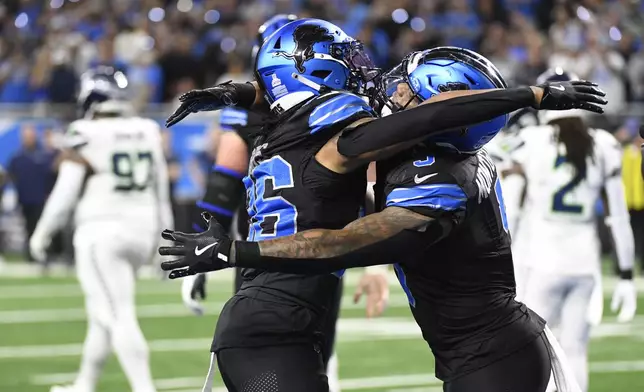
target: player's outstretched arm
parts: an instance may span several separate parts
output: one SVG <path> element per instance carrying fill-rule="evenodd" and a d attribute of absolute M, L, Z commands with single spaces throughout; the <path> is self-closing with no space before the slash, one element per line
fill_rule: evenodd
<path fill-rule="evenodd" d="M 209 88 L 192 90 L 180 96 L 179 100 L 182 104 L 167 118 L 165 126 L 169 127 L 179 122 L 190 114 L 205 111 L 213 111 L 221 109 L 225 107 L 232 106 L 248 109 L 261 100 L 261 96 L 258 84 L 256 82 L 238 83 L 232 83 L 229 81 Z"/>
<path fill-rule="evenodd" d="M 403 111 L 372 121 L 360 120 L 350 126 L 316 155 L 317 160 L 331 170 L 342 173 L 353 170 L 367 162 L 384 159 L 417 143 L 428 137 L 493 119 L 499 116 L 527 107 L 551 110 L 565 110 L 578 108 L 599 113 L 603 112 L 602 106 L 607 102 L 602 98 L 605 94 L 593 83 L 585 81 L 573 81 L 571 82 L 547 82 L 539 86 L 523 87 L 506 89 L 457 91 L 438 94 L 417 107 Z"/>
<path fill-rule="evenodd" d="M 171 270 L 170 279 L 230 267 L 247 267 L 304 274 L 324 274 L 347 268 L 384 264 L 402 260 L 426 248 L 447 235 L 455 224 L 450 218 L 434 219 L 403 208 L 389 207 L 382 211 L 357 220 L 339 230 L 313 229 L 289 236 L 260 242 L 231 241 L 222 228 L 214 219 L 209 219 L 209 230 L 195 235 L 169 231 L 164 232 L 164 238 L 176 241 L 177 245 L 173 247 L 164 247 L 159 249 L 160 255 L 183 256 L 179 260 L 162 263 L 162 269 Z"/>

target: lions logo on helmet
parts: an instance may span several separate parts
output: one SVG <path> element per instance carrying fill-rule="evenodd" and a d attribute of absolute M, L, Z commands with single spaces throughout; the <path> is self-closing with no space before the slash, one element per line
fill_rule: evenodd
<path fill-rule="evenodd" d="M 305 24 L 297 27 L 294 32 L 293 36 L 296 44 L 295 48 L 291 54 L 283 51 L 275 52 L 273 55 L 295 60 L 297 70 L 301 73 L 305 72 L 304 62 L 305 62 L 314 58 L 313 44 L 320 42 L 332 42 L 334 38 L 325 28 L 315 25 L 309 24 Z"/>
<path fill-rule="evenodd" d="M 332 90 L 347 90 L 356 94 L 367 95 L 368 82 L 380 73 L 365 52 L 362 44 L 346 34 L 337 25 L 318 19 L 300 19 L 284 25 L 266 39 L 260 48 L 256 58 L 255 72 L 257 81 L 266 93 L 266 101 L 271 105 L 271 109 L 278 114 L 313 97 Z"/>

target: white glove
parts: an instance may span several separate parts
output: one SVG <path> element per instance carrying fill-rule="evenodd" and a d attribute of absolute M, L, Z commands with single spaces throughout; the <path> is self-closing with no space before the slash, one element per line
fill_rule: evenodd
<path fill-rule="evenodd" d="M 618 322 L 630 322 L 635 316 L 637 304 L 637 296 L 635 284 L 632 280 L 621 279 L 616 285 L 611 302 L 611 310 L 616 313 L 619 308 L 619 312 L 617 318 Z"/>
<path fill-rule="evenodd" d="M 389 296 L 388 271 L 386 266 L 375 266 L 371 267 L 367 267 L 357 286 L 354 296 L 354 303 L 358 303 L 364 292 L 367 296 L 366 303 L 366 314 L 367 318 L 377 317 L 381 315 L 387 307 Z"/>
<path fill-rule="evenodd" d="M 49 246 L 51 242 L 51 238 L 46 238 L 38 233 L 38 230 L 32 234 L 29 243 L 30 253 L 35 260 L 42 263 L 46 260 L 47 254 L 46 250 Z"/>
<path fill-rule="evenodd" d="M 205 289 L 206 283 L 206 274 L 197 274 L 184 277 L 182 280 L 182 287 L 181 289 L 182 299 L 186 307 L 199 316 L 204 313 L 204 309 L 198 299 L 205 299 L 206 295 Z"/>

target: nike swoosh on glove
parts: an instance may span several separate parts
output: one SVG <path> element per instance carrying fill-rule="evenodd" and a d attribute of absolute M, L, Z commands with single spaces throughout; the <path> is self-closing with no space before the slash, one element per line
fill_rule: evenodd
<path fill-rule="evenodd" d="M 199 300 L 202 300 L 206 298 L 206 293 L 205 289 L 206 283 L 206 274 L 199 274 L 195 275 L 187 276 L 182 282 L 181 294 L 184 305 L 194 313 L 199 316 L 203 315 L 204 309 Z"/>
<path fill-rule="evenodd" d="M 231 267 L 228 261 L 232 243 L 225 230 L 209 213 L 205 212 L 201 215 L 208 223 L 208 229 L 201 233 L 186 233 L 169 230 L 162 231 L 162 238 L 176 242 L 174 247 L 160 247 L 158 251 L 161 256 L 182 256 L 180 259 L 161 263 L 162 270 L 171 272 L 168 277 L 174 279 L 205 272 L 220 270 Z"/>
<path fill-rule="evenodd" d="M 614 312 L 619 311 L 617 318 L 618 322 L 628 322 L 634 319 L 637 306 L 637 294 L 635 285 L 633 281 L 634 280 L 622 279 L 617 282 L 613 295 L 611 303 L 611 310 Z"/>
<path fill-rule="evenodd" d="M 560 110 L 581 109 L 601 114 L 605 111 L 600 105 L 604 105 L 608 102 L 602 98 L 606 95 L 596 84 L 589 81 L 550 81 L 537 86 L 544 90 L 543 96 L 537 109 L 546 110 Z"/>
<path fill-rule="evenodd" d="M 184 94 L 179 97 L 180 105 L 166 120 L 166 127 L 170 127 L 179 122 L 190 114 L 199 112 L 219 110 L 227 106 L 235 106 L 238 100 L 236 87 L 231 82 L 233 81 L 229 81 L 209 88 L 192 90 Z"/>

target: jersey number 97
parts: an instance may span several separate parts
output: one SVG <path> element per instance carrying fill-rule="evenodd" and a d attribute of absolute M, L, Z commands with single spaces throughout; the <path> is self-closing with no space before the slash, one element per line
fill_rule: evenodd
<path fill-rule="evenodd" d="M 112 169 L 117 178 L 116 183 L 115 190 L 123 192 L 136 191 L 144 191 L 149 185 L 151 180 L 153 160 L 151 152 L 141 152 L 135 153 L 119 152 L 112 155 Z"/>

